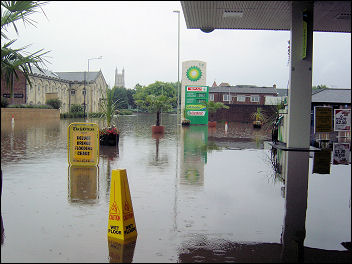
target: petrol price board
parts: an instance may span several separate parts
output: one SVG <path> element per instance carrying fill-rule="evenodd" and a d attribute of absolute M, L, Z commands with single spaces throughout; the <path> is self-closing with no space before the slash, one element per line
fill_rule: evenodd
<path fill-rule="evenodd" d="M 68 128 L 68 161 L 70 165 L 87 166 L 94 166 L 98 165 L 99 161 L 99 128 L 97 124 L 93 123 L 85 123 L 77 122 L 75 123 L 71 123 Z"/>
<path fill-rule="evenodd" d="M 205 104 L 206 103 L 208 102 L 208 93 L 209 91 L 208 86 L 206 86 L 186 85 L 188 86 L 185 86 L 185 117 L 190 120 L 191 125 L 192 124 L 208 124 L 208 112 L 207 108 Z"/>

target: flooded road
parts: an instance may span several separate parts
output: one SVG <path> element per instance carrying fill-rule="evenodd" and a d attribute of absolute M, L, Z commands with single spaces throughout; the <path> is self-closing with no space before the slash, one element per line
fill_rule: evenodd
<path fill-rule="evenodd" d="M 70 123 L 83 121 L 79 119 L 17 121 L 13 127 L 10 122 L 1 124 L 1 165 L 3 181 L 1 203 L 1 213 L 4 229 L 1 247 L 1 262 L 250 262 L 273 262 L 302 259 L 319 261 L 348 262 L 351 255 L 340 242 L 351 242 L 351 165 L 332 164 L 332 153 L 295 152 L 272 149 L 265 142 L 271 139 L 270 131 L 252 129 L 251 124 L 229 123 L 226 130 L 223 122 L 215 128 L 204 126 L 181 127 L 176 125 L 176 115 L 163 115 L 162 122 L 166 129 L 163 136 L 152 136 L 151 127 L 155 121 L 155 115 L 139 114 L 131 116 L 118 116 L 117 125 L 121 132 L 118 148 L 105 146 L 100 148 L 99 167 L 82 170 L 68 166 L 67 147 L 67 128 Z M 108 240 L 107 233 L 111 169 L 126 169 L 132 201 L 138 235 L 136 243 L 124 245 Z M 88 121 L 103 125 L 97 118 Z"/>

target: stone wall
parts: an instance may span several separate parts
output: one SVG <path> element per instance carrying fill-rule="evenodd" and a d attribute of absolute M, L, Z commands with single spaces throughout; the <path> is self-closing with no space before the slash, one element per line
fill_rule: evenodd
<path fill-rule="evenodd" d="M 50 119 L 60 119 L 60 110 L 56 109 L 47 109 L 27 108 L 1 108 L 1 122 L 6 122 L 11 121 L 13 115 L 15 120 L 22 120 L 29 119 L 27 120 Z"/>

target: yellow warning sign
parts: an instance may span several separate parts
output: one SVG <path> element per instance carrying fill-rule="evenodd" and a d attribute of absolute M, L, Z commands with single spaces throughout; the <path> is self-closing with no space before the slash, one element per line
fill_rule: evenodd
<path fill-rule="evenodd" d="M 126 171 L 125 169 L 118 169 L 116 170 L 112 170 L 110 189 L 109 215 L 108 226 L 108 236 L 122 241 L 136 239 L 137 233 L 133 210 L 131 198 Z"/>
<path fill-rule="evenodd" d="M 67 138 L 68 146 L 68 161 L 70 165 L 89 166 L 94 166 L 98 165 L 99 161 L 99 129 L 97 124 L 93 123 L 85 123 L 78 122 L 72 123 L 68 126 L 68 140 Z"/>

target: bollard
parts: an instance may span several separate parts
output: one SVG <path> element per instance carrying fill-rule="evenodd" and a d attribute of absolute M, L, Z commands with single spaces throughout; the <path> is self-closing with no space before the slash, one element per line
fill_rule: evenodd
<path fill-rule="evenodd" d="M 131 241 L 137 238 L 137 231 L 134 216 L 130 192 L 127 178 L 126 169 L 118 169 L 116 170 L 112 170 L 110 188 L 109 216 L 108 225 L 108 238 L 113 238 L 119 241 Z"/>

